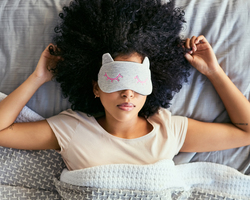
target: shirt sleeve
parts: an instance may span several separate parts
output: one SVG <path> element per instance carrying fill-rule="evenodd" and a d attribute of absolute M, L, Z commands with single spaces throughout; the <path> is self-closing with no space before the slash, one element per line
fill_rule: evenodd
<path fill-rule="evenodd" d="M 172 116 L 171 119 L 171 125 L 172 133 L 174 134 L 176 141 L 176 150 L 175 155 L 178 154 L 184 143 L 186 136 L 188 125 L 188 121 L 187 117 L 179 116 Z"/>
<path fill-rule="evenodd" d="M 79 123 L 79 121 L 75 116 L 74 111 L 73 111 L 69 109 L 69 110 L 61 112 L 60 114 L 46 119 L 48 123 L 53 131 L 58 141 L 61 150 L 58 152 L 61 153 L 66 150 L 75 132 L 76 128 Z"/>

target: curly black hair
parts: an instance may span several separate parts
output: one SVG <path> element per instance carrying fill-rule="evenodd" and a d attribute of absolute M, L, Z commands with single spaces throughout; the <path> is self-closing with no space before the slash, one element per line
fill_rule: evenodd
<path fill-rule="evenodd" d="M 56 81 L 60 83 L 62 91 L 64 96 L 69 98 L 72 109 L 84 112 L 91 116 L 95 116 L 99 113 L 103 113 L 104 109 L 99 99 L 94 98 L 92 82 L 97 80 L 97 75 L 101 66 L 102 54 L 109 52 L 113 58 L 119 55 L 128 55 L 135 52 L 143 57 L 147 56 L 150 61 L 150 67 L 152 76 L 153 92 L 148 96 L 144 106 L 139 113 L 139 116 L 148 117 L 157 112 L 160 107 L 168 108 L 175 93 L 180 91 L 184 82 L 187 82 L 190 66 L 184 57 L 185 50 L 181 39 L 179 33 L 185 20 L 184 19 L 184 11 L 179 8 L 175 8 L 175 3 L 172 1 L 164 3 L 160 0 L 74 0 L 69 5 L 63 7 L 63 13 L 60 13 L 61 23 L 56 26 L 55 30 L 56 34 L 54 38 L 54 42 L 59 50 L 50 53 L 62 56 L 63 60 L 59 62 L 54 70 L 54 74 Z"/>

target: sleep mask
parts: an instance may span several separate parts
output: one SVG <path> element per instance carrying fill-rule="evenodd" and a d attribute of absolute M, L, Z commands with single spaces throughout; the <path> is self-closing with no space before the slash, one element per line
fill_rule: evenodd
<path fill-rule="evenodd" d="M 98 84 L 101 90 L 106 93 L 110 93 L 122 90 L 126 90 L 129 89 L 134 91 L 142 95 L 147 95 L 151 94 L 152 90 L 151 73 L 149 67 L 150 66 L 148 57 L 145 58 L 142 64 L 134 62 L 124 61 L 114 61 L 109 53 L 105 53 L 102 57 L 102 65 L 98 74 Z"/>

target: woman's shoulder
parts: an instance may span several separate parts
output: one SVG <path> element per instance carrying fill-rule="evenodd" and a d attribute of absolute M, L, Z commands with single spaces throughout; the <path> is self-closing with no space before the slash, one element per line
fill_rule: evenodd
<path fill-rule="evenodd" d="M 179 140 L 183 141 L 180 143 L 183 143 L 185 136 L 187 131 L 188 123 L 187 117 L 183 116 L 173 115 L 172 114 L 169 110 L 162 108 L 160 108 L 158 112 L 150 118 L 150 120 L 155 127 L 157 126 L 161 129 L 163 134 L 167 134 L 168 136 L 172 135 L 175 138 L 180 138 L 177 140 Z"/>
<path fill-rule="evenodd" d="M 158 123 L 170 124 L 175 123 L 183 120 L 185 121 L 187 117 L 178 115 L 172 115 L 172 114 L 168 109 L 164 108 L 160 108 L 155 114 L 148 118 L 150 119 L 148 120 Z"/>
<path fill-rule="evenodd" d="M 149 119 L 153 120 L 160 119 L 165 119 L 163 120 L 169 119 L 169 120 L 171 119 L 171 115 L 172 115 L 170 111 L 164 108 L 159 108 L 159 109 L 156 113 L 149 117 Z"/>
<path fill-rule="evenodd" d="M 88 121 L 92 119 L 93 117 L 83 112 L 70 109 L 66 109 L 68 110 L 65 110 L 61 112 L 57 115 L 51 117 L 48 119 L 67 119 L 81 121 L 86 121 L 86 120 Z"/>
<path fill-rule="evenodd" d="M 57 115 L 51 117 L 46 119 L 49 124 L 53 130 L 54 132 L 61 131 L 66 132 L 66 130 L 71 133 L 76 132 L 74 131 L 78 128 L 76 127 L 82 126 L 90 128 L 94 126 L 95 124 L 95 118 L 90 116 L 85 113 L 79 111 L 75 111 L 71 109 L 66 109 L 68 110 L 63 111 Z"/>
<path fill-rule="evenodd" d="M 84 117 L 88 115 L 84 113 L 76 110 L 68 109 L 66 110 L 65 110 L 59 113 L 58 115 L 65 115 L 75 117 Z"/>

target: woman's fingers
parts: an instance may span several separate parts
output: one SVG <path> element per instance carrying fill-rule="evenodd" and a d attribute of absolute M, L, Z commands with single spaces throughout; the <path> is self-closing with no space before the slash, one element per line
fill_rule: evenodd
<path fill-rule="evenodd" d="M 207 42 L 206 38 L 202 35 L 198 36 L 195 40 L 195 44 L 197 44 Z"/>
<path fill-rule="evenodd" d="M 190 38 L 187 38 L 185 44 L 185 48 L 189 50 L 189 54 L 192 54 L 194 52 L 192 50 L 190 40 L 191 42 Z"/>
<path fill-rule="evenodd" d="M 189 54 L 193 54 L 196 50 L 197 52 L 197 46 L 196 46 L 199 42 L 201 40 L 205 37 L 203 36 L 204 37 L 198 36 L 199 37 L 193 36 L 191 39 L 189 38 L 186 39 L 185 47 L 188 49 L 190 49 L 189 53 L 187 53 L 186 52 L 185 57 L 192 65 L 193 60 L 193 56 Z"/>
<path fill-rule="evenodd" d="M 192 55 L 189 55 L 193 53 L 186 53 L 184 56 L 191 65 L 192 65 L 192 64 L 194 57 L 193 59 Z"/>
<path fill-rule="evenodd" d="M 191 38 L 187 38 L 185 43 L 185 47 L 190 50 L 189 53 L 190 54 L 192 54 L 197 51 L 197 45 L 203 43 L 207 42 L 206 38 L 202 35 L 201 35 L 197 37 L 195 36 L 194 36 L 190 39 Z"/>
<path fill-rule="evenodd" d="M 193 52 L 195 52 L 197 49 L 195 42 L 195 40 L 198 38 L 195 36 L 193 36 L 190 41 L 190 47 L 191 47 Z"/>
<path fill-rule="evenodd" d="M 185 47 L 188 49 L 190 49 L 190 38 L 187 38 L 185 43 Z"/>
<path fill-rule="evenodd" d="M 56 47 L 58 46 L 51 43 L 46 47 L 46 51 L 47 49 L 51 55 L 52 55 L 54 60 L 56 61 L 63 60 L 61 61 L 65 60 L 60 56 L 54 56 L 56 52 L 57 54 L 59 51 L 59 54 L 61 50 L 58 48 Z"/>
<path fill-rule="evenodd" d="M 195 36 L 194 35 L 191 39 L 189 38 L 186 39 L 185 47 L 188 49 L 190 49 L 190 53 L 189 51 L 190 54 L 194 53 L 197 49 L 195 41 L 196 41 L 197 37 Z"/>

